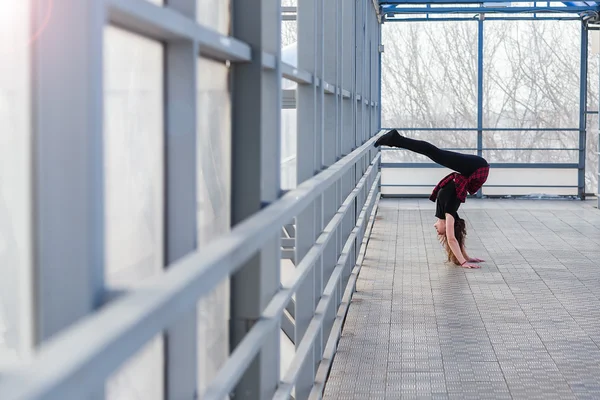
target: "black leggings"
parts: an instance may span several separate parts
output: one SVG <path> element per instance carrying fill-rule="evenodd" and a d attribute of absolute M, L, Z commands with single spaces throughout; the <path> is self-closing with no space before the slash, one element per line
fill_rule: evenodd
<path fill-rule="evenodd" d="M 484 158 L 474 155 L 463 154 L 446 150 L 442 150 L 431 144 L 425 141 L 412 139 L 401 136 L 396 146 L 427 156 L 436 163 L 455 171 L 467 177 L 474 173 L 477 169 L 489 165 Z"/>

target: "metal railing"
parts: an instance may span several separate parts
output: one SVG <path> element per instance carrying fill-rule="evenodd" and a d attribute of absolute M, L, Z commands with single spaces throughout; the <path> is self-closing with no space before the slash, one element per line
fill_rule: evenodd
<path fill-rule="evenodd" d="M 484 188 L 493 188 L 554 189 L 573 189 L 580 194 L 584 192 L 582 177 L 585 172 L 585 152 L 579 147 L 484 147 L 482 137 L 487 132 L 550 132 L 581 133 L 580 128 L 484 128 L 480 129 L 474 128 L 396 128 L 400 132 L 438 132 L 442 134 L 449 132 L 457 132 L 478 133 L 477 147 L 441 147 L 442 149 L 476 154 L 486 157 L 493 169 L 535 169 L 539 170 L 548 169 L 557 169 L 577 171 L 576 181 L 571 184 L 541 184 L 522 182 L 516 176 L 512 184 L 502 184 L 486 183 Z M 536 151 L 577 152 L 578 160 L 571 162 L 491 162 L 485 152 L 500 152 L 502 151 L 521 152 Z M 402 162 L 385 160 L 386 152 L 397 150 L 393 148 L 382 147 L 383 155 L 382 168 L 386 169 L 443 168 L 439 165 L 429 162 Z M 432 188 L 437 183 L 433 181 L 421 184 L 382 183 L 382 187 L 397 188 L 423 187 Z M 385 128 L 388 130 L 393 128 Z"/>
<path fill-rule="evenodd" d="M 29 81 L 31 85 L 31 180 L 22 186 L 32 187 L 32 262 L 24 266 L 27 286 L 23 304 L 25 346 L 34 359 L 0 371 L 0 400 L 105 398 L 114 377 L 121 378 L 144 345 L 158 337 L 166 350 L 157 357 L 163 365 L 159 395 L 167 399 L 208 398 L 266 398 L 290 396 L 303 400 L 321 391 L 341 327 L 340 320 L 349 299 L 347 282 L 352 282 L 370 218 L 379 198 L 380 152 L 372 146 L 378 129 L 379 57 L 380 29 L 378 11 L 371 0 L 359 0 L 340 11 L 341 1 L 298 0 L 298 65 L 285 64 L 281 56 L 281 0 L 227 0 L 205 3 L 194 0 L 169 0 L 160 5 L 146 0 L 64 0 L 52 3 L 52 23 L 46 25 L 43 10 L 32 8 L 31 31 L 45 30 L 33 43 Z M 105 203 L 114 202 L 104 176 L 111 163 L 104 153 L 111 114 L 103 83 L 111 79 L 105 68 L 107 27 L 144 40 L 163 52 L 155 61 L 161 72 L 156 108 L 164 113 L 164 125 L 155 123 L 153 135 L 162 142 L 156 176 L 159 202 L 154 215 L 160 229 L 151 247 L 159 250 L 152 277 L 126 284 L 136 288 L 125 291 L 108 280 L 110 246 L 105 243 L 114 238 Z M 297 109 L 296 188 L 284 194 L 281 189 L 281 111 L 283 107 L 282 79 L 297 82 L 294 105 Z M 215 296 L 230 313 L 207 320 L 220 326 L 213 348 L 230 356 L 213 381 L 214 370 L 200 372 L 201 356 L 204 302 L 197 302 L 229 283 L 229 300 L 223 290 Z M 199 240 L 199 198 L 209 190 L 198 184 L 198 176 L 208 171 L 222 173 L 224 192 L 218 229 L 213 233 L 231 232 L 211 240 Z M 214 125 L 197 90 L 208 58 L 223 71 L 225 107 L 226 123 Z M 286 333 L 295 346 L 294 360 L 281 378 L 281 323 L 284 313 L 290 314 Z M 201 148 L 207 136 L 224 138 L 222 163 L 204 171 L 202 162 L 213 155 Z M 293 279 L 281 282 L 281 268 L 293 262 Z M 213 26 L 203 17 L 214 10 L 223 26 Z M 280 240 L 283 229 L 294 234 Z M 130 131 L 143 137 L 147 131 Z"/>
<path fill-rule="evenodd" d="M 275 343 L 265 343 L 271 331 L 278 328 L 280 319 L 288 302 L 306 280 L 314 279 L 315 267 L 328 244 L 341 233 L 342 222 L 351 214 L 356 222 L 350 233 L 344 237 L 343 248 L 329 276 L 325 276 L 313 317 L 295 355 L 291 368 L 281 381 L 275 397 L 279 399 L 288 398 L 305 368 L 309 368 L 314 383 L 318 366 L 323 377 L 331 361 L 341 326 L 334 326 L 343 299 L 347 305 L 355 280 L 349 278 L 357 273 L 361 245 L 366 244 L 365 233 L 379 198 L 378 190 L 380 177 L 379 167 L 380 153 L 373 148 L 374 137 L 353 152 L 234 228 L 231 233 L 211 244 L 210 248 L 191 254 L 172 266 L 162 275 L 152 279 L 49 341 L 30 365 L 3 371 L 0 383 L 0 396 L 4 400 L 49 399 L 82 399 L 101 387 L 110 374 L 154 337 L 193 309 L 199 299 L 210 292 L 215 286 L 238 270 L 274 235 L 289 222 L 289 215 L 298 215 L 328 189 L 335 186 L 353 168 L 368 160 L 369 165 L 357 184 L 296 268 L 293 281 L 276 292 L 261 316 L 232 354 L 202 398 L 220 400 L 230 393 L 264 345 L 279 346 Z M 343 296 L 349 281 L 351 285 L 350 295 Z M 321 354 L 313 351 L 316 345 Z"/>

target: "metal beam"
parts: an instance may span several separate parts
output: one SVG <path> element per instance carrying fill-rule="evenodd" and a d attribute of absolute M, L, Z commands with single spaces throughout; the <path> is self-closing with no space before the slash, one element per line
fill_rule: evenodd
<path fill-rule="evenodd" d="M 197 166 L 197 69 L 198 49 L 194 42 L 189 40 L 166 43 L 166 100 L 165 177 L 166 211 L 165 225 L 165 256 L 167 268 L 183 257 L 197 250 L 198 227 L 197 220 Z M 198 321 L 196 308 L 189 313 L 184 315 L 165 332 L 165 357 L 166 399 L 190 399 L 196 397 L 198 373 Z M 166 6 L 185 15 L 196 16 L 196 2 L 188 0 L 170 0 Z"/>
<path fill-rule="evenodd" d="M 581 200 L 585 200 L 585 177 L 586 157 L 587 117 L 586 113 L 587 107 L 587 86 L 588 64 L 588 32 L 583 22 L 581 28 L 580 66 L 580 107 L 579 112 L 580 116 L 579 123 L 579 142 L 578 175 L 578 196 Z"/>
<path fill-rule="evenodd" d="M 485 132 L 524 132 L 528 131 L 535 132 L 577 132 L 581 129 L 577 128 L 480 128 L 463 128 L 459 127 L 455 128 L 423 128 L 401 127 L 389 127 L 381 129 L 386 130 L 396 129 L 399 131 L 470 131 L 475 132 L 481 130 Z"/>
<path fill-rule="evenodd" d="M 477 67 L 478 65 L 477 74 L 477 125 L 478 129 L 477 136 L 477 155 L 482 158 L 483 154 L 482 147 L 483 149 L 483 102 L 484 66 L 484 16 L 480 14 L 478 24 L 478 40 L 477 45 L 478 49 L 477 58 Z M 477 193 L 477 197 L 482 198 L 482 191 L 480 188 Z"/>
<path fill-rule="evenodd" d="M 44 26 L 44 32 L 32 45 L 33 60 L 32 87 L 34 151 L 35 237 L 35 277 L 36 341 L 39 345 L 88 314 L 103 303 L 104 281 L 104 176 L 103 153 L 103 33 L 105 15 L 102 0 L 65 0 L 54 4 L 52 12 L 52 24 L 45 25 L 46 11 L 43 7 L 33 7 L 33 28 Z"/>
<path fill-rule="evenodd" d="M 384 13 L 390 8 L 406 5 L 425 5 L 434 6 L 429 8 L 435 8 L 436 5 L 441 5 L 446 7 L 449 5 L 465 5 L 482 6 L 485 2 L 481 1 L 465 0 L 387 0 L 379 2 L 383 13 Z M 536 2 L 539 4 L 547 4 L 548 6 L 535 6 L 541 8 L 549 8 L 549 3 L 550 2 Z M 555 8 L 577 8 L 578 6 L 564 5 Z M 587 6 L 589 8 L 594 8 L 594 6 Z M 510 6 L 505 8 L 515 8 Z M 585 6 L 580 6 L 584 8 Z"/>
<path fill-rule="evenodd" d="M 426 22 L 430 23 L 441 22 L 455 22 L 464 21 L 473 22 L 477 21 L 477 16 L 467 18 L 465 17 L 438 17 L 430 18 L 427 16 L 422 18 L 407 17 L 403 18 L 387 18 L 385 22 Z M 486 16 L 485 21 L 580 21 L 581 17 L 538 17 L 528 16 L 506 17 L 494 17 Z"/>
<path fill-rule="evenodd" d="M 429 8 L 415 7 L 392 7 L 384 9 L 383 13 L 387 16 L 391 15 L 406 14 L 427 14 L 431 15 L 438 14 L 486 14 L 490 13 L 513 14 L 533 13 L 542 14 L 546 13 L 577 14 L 588 11 L 598 11 L 597 7 L 576 7 L 571 7 L 434 7 Z"/>
<path fill-rule="evenodd" d="M 318 105 L 322 91 L 316 85 L 324 78 L 318 74 L 321 66 L 318 54 L 319 45 L 318 26 L 319 11 L 317 5 L 321 3 L 314 0 L 298 0 L 298 66 L 312 73 L 315 77 L 315 85 L 298 87 L 297 134 L 297 180 L 299 184 L 311 178 L 320 168 L 322 160 L 317 150 L 320 144 L 321 116 Z M 296 294 L 295 313 L 295 344 L 299 343 L 303 337 L 313 315 L 316 306 L 315 291 L 316 283 L 313 269 L 298 286 Z M 296 238 L 296 256 L 295 263 L 297 270 L 311 248 L 317 236 L 317 230 L 321 227 L 316 224 L 319 216 L 315 201 L 297 215 Z M 305 392 L 312 379 L 312 370 L 307 370 L 300 380 L 297 396 Z"/>
<path fill-rule="evenodd" d="M 288 313 L 284 312 L 281 316 L 281 329 L 283 332 L 294 345 L 295 343 L 295 336 L 294 338 L 295 330 L 294 321 L 290 316 Z"/>
<path fill-rule="evenodd" d="M 179 39 L 196 41 L 202 54 L 219 60 L 242 61 L 249 61 L 251 57 L 251 51 L 249 45 L 234 38 L 222 35 L 210 29 L 197 24 L 194 20 L 177 11 L 162 7 L 145 0 L 103 0 L 108 6 L 108 13 L 110 21 L 114 26 L 122 27 L 130 31 L 161 41 L 174 41 Z"/>
<path fill-rule="evenodd" d="M 490 167 L 500 169 L 504 168 L 543 169 L 579 169 L 579 163 L 490 163 Z M 439 164 L 427 163 L 403 163 L 390 162 L 386 163 L 381 163 L 381 168 L 445 168 Z"/>
<path fill-rule="evenodd" d="M 578 147 L 574 148 L 538 147 L 540 148 L 532 147 L 528 147 L 512 148 L 508 147 L 498 148 L 491 148 L 485 147 L 480 150 L 487 151 L 578 151 L 581 149 Z M 472 151 L 478 149 L 475 147 L 439 147 L 443 150 L 460 151 Z M 398 151 L 401 149 L 390 147 L 382 147 L 380 150 L 385 152 L 390 151 Z"/>
<path fill-rule="evenodd" d="M 232 225 L 236 225 L 260 211 L 265 205 L 277 200 L 280 194 L 280 115 L 282 103 L 281 84 L 282 77 L 279 62 L 281 55 L 280 33 L 281 29 L 281 0 L 234 0 L 233 5 L 233 36 L 253 47 L 251 63 L 234 65 L 233 78 L 232 184 Z M 259 252 L 252 257 L 231 279 L 231 352 L 241 342 L 259 318 L 280 284 L 280 230 L 267 236 L 267 240 Z M 234 399 L 271 399 L 279 381 L 279 325 L 266 334 L 269 338 L 239 382 L 233 395 Z M 275 54 L 278 66 L 273 70 L 263 70 L 262 53 Z"/>

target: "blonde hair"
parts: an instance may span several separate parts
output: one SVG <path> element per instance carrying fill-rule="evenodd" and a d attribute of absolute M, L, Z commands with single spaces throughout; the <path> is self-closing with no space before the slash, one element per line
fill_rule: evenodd
<path fill-rule="evenodd" d="M 467 235 L 466 228 L 466 224 L 464 220 L 465 219 L 457 218 L 456 217 L 454 225 L 454 233 L 459 245 L 461 252 L 464 248 L 465 240 Z M 448 242 L 446 234 L 442 234 L 444 235 L 439 235 L 439 239 L 445 250 L 447 254 L 447 261 L 455 264 L 456 265 L 460 265 L 460 263 L 454 254 Z"/>

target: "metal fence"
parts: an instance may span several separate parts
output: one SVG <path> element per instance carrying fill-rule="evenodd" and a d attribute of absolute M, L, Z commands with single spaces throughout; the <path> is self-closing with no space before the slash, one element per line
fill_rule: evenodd
<path fill-rule="evenodd" d="M 231 0 L 232 35 L 222 34 L 195 21 L 198 12 L 211 12 L 201 0 L 170 0 L 164 5 L 144 0 L 65 0 L 53 3 L 51 23 L 41 9 L 33 9 L 33 30 L 44 29 L 33 45 L 32 74 L 35 132 L 34 163 L 39 179 L 34 181 L 35 237 L 31 319 L 34 341 L 31 358 L 0 370 L 0 398 L 4 400 L 103 398 L 106 379 L 157 335 L 164 338 L 164 399 L 280 398 L 320 398 L 360 265 L 360 259 L 379 197 L 379 153 L 373 146 L 379 120 L 379 56 L 380 28 L 377 9 L 371 0 L 344 1 L 298 0 L 298 67 L 280 62 L 280 27 L 282 15 L 280 0 Z M 103 34 L 108 24 L 161 43 L 165 53 L 164 99 L 164 229 L 165 257 L 164 272 L 123 293 L 109 293 L 102 277 L 106 267 L 104 254 L 103 97 Z M 196 141 L 197 115 L 195 85 L 198 56 L 230 65 L 232 110 L 231 233 L 198 247 L 196 229 L 197 199 L 195 166 L 198 160 Z M 194 311 L 198 300 L 231 277 L 231 354 L 213 381 L 202 383 L 209 389 L 198 394 L 197 322 Z M 280 115 L 282 107 L 282 77 L 297 82 L 298 141 L 297 146 L 297 187 L 284 194 L 280 189 Z M 295 219 L 294 279 L 280 284 L 281 229 Z M 280 325 L 285 312 L 293 313 L 295 354 L 289 369 L 280 377 Z"/>
<path fill-rule="evenodd" d="M 485 157 L 489 161 L 494 173 L 478 195 L 500 196 L 521 195 L 527 195 L 533 193 L 543 193 L 551 195 L 576 196 L 581 197 L 584 192 L 585 162 L 585 142 L 576 147 L 483 147 L 485 134 L 499 132 L 515 133 L 528 132 L 542 133 L 546 132 L 567 134 L 572 133 L 581 133 L 579 128 L 566 129 L 562 128 L 458 128 L 397 128 L 401 133 L 409 135 L 416 132 L 433 132 L 442 136 L 446 132 L 477 133 L 477 147 L 443 147 L 447 150 L 469 153 Z M 428 196 L 440 177 L 428 174 L 418 177 L 422 180 L 418 183 L 409 182 L 410 175 L 403 174 L 406 182 L 398 181 L 391 172 L 397 169 L 406 170 L 433 169 L 444 167 L 428 162 L 401 162 L 389 160 L 385 154 L 395 150 L 387 147 L 383 149 L 382 162 L 383 173 L 382 180 L 382 190 L 384 195 L 407 195 Z M 506 151 L 513 153 L 540 151 L 547 152 L 551 151 L 568 155 L 576 153 L 576 160 L 569 162 L 497 162 L 493 160 L 495 154 Z M 537 174 L 529 177 L 516 174 L 517 170 L 534 170 Z M 497 173 L 505 170 L 509 171 L 510 176 L 505 179 Z M 563 171 L 565 176 L 558 176 L 557 171 Z"/>
<path fill-rule="evenodd" d="M 503 195 L 538 193 L 547 189 L 584 199 L 586 194 L 585 180 L 587 120 L 588 115 L 597 113 L 588 109 L 588 62 L 589 30 L 598 29 L 581 17 L 589 12 L 594 13 L 597 4 L 586 4 L 538 2 L 529 4 L 513 4 L 507 3 L 500 7 L 495 3 L 471 4 L 467 1 L 438 1 L 414 0 L 406 1 L 386 0 L 381 2 L 385 23 L 397 23 L 455 21 L 459 23 L 477 23 L 476 111 L 476 123 L 469 127 L 439 127 L 423 128 L 401 127 L 397 129 L 410 132 L 421 131 L 437 132 L 441 135 L 448 131 L 477 133 L 477 144 L 473 147 L 454 149 L 460 151 L 469 151 L 481 156 L 486 153 L 503 151 L 519 152 L 544 151 L 577 152 L 576 159 L 570 162 L 536 163 L 498 163 L 491 161 L 494 170 L 507 169 L 536 170 L 540 172 L 550 169 L 577 172 L 574 176 L 568 178 L 569 182 L 561 184 L 526 182 L 515 176 L 512 184 L 496 184 L 489 182 L 483 187 L 490 189 L 495 193 Z M 577 126 L 570 126 L 541 128 L 528 126 L 522 127 L 501 127 L 491 128 L 484 123 L 484 72 L 484 55 L 485 27 L 497 21 L 538 21 L 551 19 L 562 20 L 581 20 L 581 26 L 579 60 L 579 97 L 578 122 Z M 485 148 L 483 137 L 490 132 L 546 132 L 577 133 L 578 137 L 571 147 L 551 147 L 529 148 L 518 147 L 502 148 Z M 388 162 L 384 154 L 382 162 L 386 171 L 397 168 L 434 167 L 429 165 L 399 162 Z M 390 188 L 407 188 L 413 186 L 429 186 L 424 184 L 414 185 L 408 183 L 388 182 L 384 172 L 382 186 Z M 546 179 L 540 181 L 550 181 L 550 170 Z M 443 7 L 439 3 L 446 3 Z"/>

